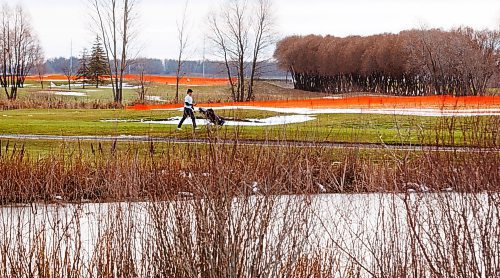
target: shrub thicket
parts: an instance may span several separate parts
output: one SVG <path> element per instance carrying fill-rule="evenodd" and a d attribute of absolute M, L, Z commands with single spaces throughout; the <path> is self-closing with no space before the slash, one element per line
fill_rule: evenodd
<path fill-rule="evenodd" d="M 288 37 L 279 42 L 274 55 L 282 68 L 291 72 L 296 88 L 311 91 L 342 93 L 357 91 L 372 92 L 399 95 L 427 95 L 431 94 L 478 95 L 484 94 L 489 80 L 500 71 L 499 60 L 500 32 L 488 30 L 478 31 L 468 28 L 462 28 L 449 31 L 436 29 L 403 31 L 398 34 L 383 34 L 364 37 L 356 36 L 341 38 L 330 36 L 294 36 Z"/>

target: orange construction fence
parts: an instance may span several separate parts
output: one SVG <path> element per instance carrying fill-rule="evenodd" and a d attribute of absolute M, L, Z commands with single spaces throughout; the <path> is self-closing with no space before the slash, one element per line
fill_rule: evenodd
<path fill-rule="evenodd" d="M 299 100 L 287 100 L 265 101 L 241 102 L 209 103 L 201 103 L 196 106 L 203 107 L 241 106 L 271 107 L 280 108 L 377 108 L 428 108 L 451 109 L 484 108 L 500 108 L 500 96 L 467 96 L 463 97 L 445 96 L 417 96 L 413 97 L 371 96 L 358 96 L 356 97 L 311 99 Z M 126 109 L 141 110 L 164 109 L 182 108 L 182 104 L 137 104 Z"/>
<path fill-rule="evenodd" d="M 227 78 L 215 78 L 193 77 L 183 77 L 179 80 L 181 85 L 226 85 L 229 83 Z M 147 75 L 145 74 L 144 80 L 149 82 L 153 82 L 167 84 L 171 85 L 176 84 L 176 77 L 174 76 Z M 65 75 L 57 74 L 47 75 L 43 77 L 44 81 L 64 81 L 68 79 Z M 139 80 L 139 75 L 124 75 L 124 80 Z M 39 81 L 39 76 L 27 76 L 25 80 L 35 81 Z M 76 76 L 72 76 L 71 79 L 76 81 L 77 77 Z"/>

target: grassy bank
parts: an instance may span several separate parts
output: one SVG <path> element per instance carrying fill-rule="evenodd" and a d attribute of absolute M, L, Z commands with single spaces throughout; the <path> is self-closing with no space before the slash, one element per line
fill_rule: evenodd
<path fill-rule="evenodd" d="M 53 201 L 56 195 L 69 202 L 79 202 L 83 200 L 100 201 L 171 199 L 181 192 L 190 192 L 196 196 L 210 189 L 209 184 L 213 183 L 235 196 L 252 194 L 254 183 L 260 191 L 270 194 L 394 192 L 404 192 L 408 190 L 440 192 L 446 190 L 463 192 L 490 191 L 498 190 L 500 179 L 497 169 L 500 164 L 498 153 L 495 149 L 464 152 L 446 152 L 432 151 L 410 152 L 385 150 L 375 151 L 363 151 L 356 149 L 329 149 L 318 146 L 314 148 L 225 145 L 213 143 L 206 145 L 156 143 L 126 144 L 111 143 L 107 144 L 87 142 L 83 144 L 59 145 L 53 151 L 37 156 L 30 155 L 25 146 L 3 143 L 0 155 L 0 203 Z"/>

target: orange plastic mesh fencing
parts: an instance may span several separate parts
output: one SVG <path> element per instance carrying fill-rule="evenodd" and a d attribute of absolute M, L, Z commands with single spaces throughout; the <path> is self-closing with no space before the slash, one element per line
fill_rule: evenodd
<path fill-rule="evenodd" d="M 66 81 L 67 79 L 68 78 L 64 75 L 58 74 L 54 74 L 52 75 L 44 75 L 43 77 L 43 81 Z M 27 75 L 26 80 L 31 81 L 40 81 L 40 77 L 38 76 L 28 76 Z M 71 76 L 71 80 L 76 80 L 77 77 L 75 76 Z"/>
<path fill-rule="evenodd" d="M 214 78 L 192 77 L 182 77 L 179 82 L 179 84 L 184 85 L 226 85 L 229 83 L 227 78 Z M 172 85 L 176 84 L 176 76 L 166 76 L 148 75 L 144 75 L 144 81 L 166 84 Z M 63 81 L 67 80 L 67 76 L 58 74 L 54 74 L 52 75 L 47 75 L 43 76 L 43 81 Z M 140 79 L 139 75 L 124 75 L 124 79 L 129 81 L 132 80 L 138 80 Z M 34 81 L 38 81 L 40 80 L 39 76 L 27 76 L 25 80 Z M 72 76 L 71 79 L 76 81 L 77 77 L 76 76 Z"/>
<path fill-rule="evenodd" d="M 179 79 L 179 84 L 184 85 L 224 85 L 228 84 L 228 79 L 224 78 L 214 78 L 192 77 L 183 77 Z M 152 82 L 167 84 L 171 85 L 176 84 L 176 76 L 163 76 L 149 75 L 145 75 L 144 78 L 145 81 Z M 140 76 L 136 75 L 125 75 L 124 78 L 131 80 L 138 80 Z"/>
<path fill-rule="evenodd" d="M 236 102 L 214 103 L 201 103 L 196 106 L 203 107 L 243 106 L 267 107 L 284 108 L 386 108 L 421 109 L 423 108 L 446 109 L 463 109 L 486 108 L 500 108 L 500 97 L 496 96 L 468 96 L 464 97 L 444 96 L 427 96 L 405 97 L 379 96 L 358 96 L 356 97 L 311 99 L 297 100 L 256 101 L 252 102 Z M 183 104 L 154 104 L 150 105 L 142 104 L 138 104 L 133 106 L 127 107 L 127 109 L 139 110 L 168 109 L 181 108 Z"/>

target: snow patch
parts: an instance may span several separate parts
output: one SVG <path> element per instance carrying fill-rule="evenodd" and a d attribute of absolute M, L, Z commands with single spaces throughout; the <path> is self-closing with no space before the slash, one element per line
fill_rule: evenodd
<path fill-rule="evenodd" d="M 328 97 L 323 97 L 323 99 L 343 99 L 343 97 L 339 96 L 326 96 Z"/>
<path fill-rule="evenodd" d="M 224 106 L 220 107 L 210 107 L 214 110 L 252 110 L 267 111 L 279 113 L 305 115 L 330 114 L 375 114 L 392 115 L 415 116 L 442 117 L 467 116 L 500 116 L 500 109 L 496 108 L 478 109 L 431 109 L 433 108 L 426 109 L 404 108 L 385 109 L 365 108 L 285 108 L 271 107 L 249 106 Z M 157 110 L 183 110 L 176 108 L 174 109 L 154 109 Z"/>
<path fill-rule="evenodd" d="M 454 110 L 432 109 L 418 109 L 410 108 L 404 109 L 400 108 L 390 109 L 355 108 L 284 108 L 270 107 L 248 106 L 224 106 L 222 107 L 213 107 L 214 110 L 235 110 L 239 109 L 250 110 L 269 111 L 279 113 L 306 115 L 327 114 L 375 114 L 394 115 L 417 116 L 442 117 L 453 116 L 500 116 L 500 109 L 495 108 L 487 109 L 460 109 Z"/>
<path fill-rule="evenodd" d="M 179 197 L 184 197 L 189 198 L 194 197 L 194 194 L 190 192 L 178 192 Z"/>
<path fill-rule="evenodd" d="M 182 178 L 186 178 L 190 179 L 193 178 L 194 175 L 190 172 L 182 171 L 180 171 L 179 174 Z"/>
<path fill-rule="evenodd" d="M 135 86 L 127 83 L 123 83 L 122 85 L 122 89 L 137 89 L 141 87 L 139 86 Z M 107 84 L 109 85 L 100 86 L 100 88 L 112 89 L 113 88 L 111 84 Z"/>
<path fill-rule="evenodd" d="M 167 102 L 167 100 L 163 100 L 160 96 L 145 96 L 145 99 L 149 101 L 165 102 Z"/>
<path fill-rule="evenodd" d="M 251 186 L 252 186 L 252 192 L 255 194 L 259 192 L 258 183 L 255 181 L 254 181 Z"/>
<path fill-rule="evenodd" d="M 82 92 L 66 92 L 60 91 L 62 92 L 56 92 L 52 93 L 55 95 L 68 96 L 74 96 L 83 97 L 87 96 L 87 94 Z"/>
<path fill-rule="evenodd" d="M 319 192 L 322 193 L 326 193 L 326 188 L 321 184 L 320 183 L 316 183 L 319 189 Z"/>
<path fill-rule="evenodd" d="M 403 186 L 407 188 L 407 192 L 412 193 L 418 192 L 427 193 L 431 191 L 429 187 L 425 184 L 421 183 L 423 184 L 413 182 L 409 182 L 407 183 L 403 183 Z"/>
<path fill-rule="evenodd" d="M 139 86 L 135 86 L 125 82 L 122 84 L 122 88 L 125 89 L 137 89 L 141 87 Z M 59 85 L 59 86 L 52 82 L 50 84 L 51 89 L 52 88 L 69 88 L 69 85 L 67 84 L 68 83 Z M 80 83 L 72 83 L 71 86 L 73 88 L 83 88 L 84 86 L 84 84 Z M 100 85 L 99 88 L 102 89 L 112 89 L 112 85 L 110 84 L 106 85 Z M 92 87 L 92 86 L 95 87 L 95 84 L 87 84 L 86 82 L 85 86 Z"/>
<path fill-rule="evenodd" d="M 288 115 L 284 116 L 278 116 L 261 119 L 244 119 L 247 121 L 236 121 L 226 120 L 224 126 L 268 126 L 290 124 L 307 122 L 316 119 L 315 117 L 306 115 Z M 141 123 L 150 124 L 154 124 L 177 125 L 182 117 L 175 117 L 162 121 L 141 121 Z M 209 120 L 203 119 L 196 119 L 196 124 L 201 126 L 210 124 Z M 186 119 L 183 125 L 192 125 L 191 119 Z M 104 120 L 110 122 L 126 122 L 126 120 Z"/>

